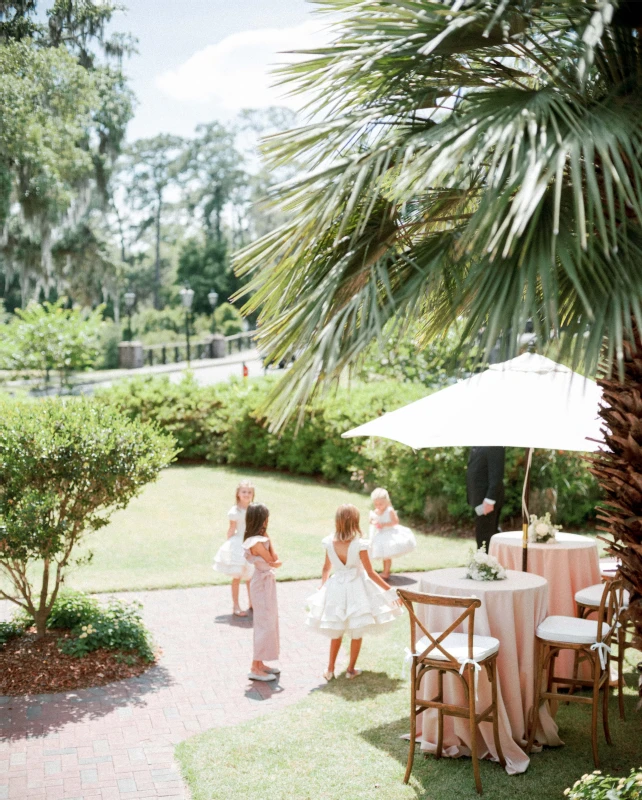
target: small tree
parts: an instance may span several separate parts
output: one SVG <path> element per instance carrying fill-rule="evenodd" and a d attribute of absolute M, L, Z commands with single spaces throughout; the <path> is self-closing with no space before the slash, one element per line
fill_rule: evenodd
<path fill-rule="evenodd" d="M 88 314 L 76 309 L 64 308 L 66 300 L 62 298 L 55 303 L 46 302 L 41 305 L 32 302 L 25 310 L 16 310 L 16 316 L 7 328 L 2 357 L 5 368 L 16 370 L 32 370 L 40 373 L 48 385 L 52 370 L 58 372 L 61 388 L 68 383 L 72 372 L 86 369 L 94 364 L 100 353 L 100 331 L 102 323 L 102 308 Z"/>
<path fill-rule="evenodd" d="M 10 588 L 0 588 L 0 596 L 18 605 L 34 618 L 38 637 L 44 635 L 47 620 L 68 568 L 80 561 L 72 559 L 74 549 L 89 533 L 106 525 L 113 511 L 124 508 L 176 456 L 172 440 L 150 424 L 127 420 L 116 408 L 89 399 L 22 401 L 0 400 L 0 515 L 3 525 L 0 535 L 0 571 L 8 580 Z M 41 566 L 42 574 L 37 583 L 33 578 L 35 566 Z"/>

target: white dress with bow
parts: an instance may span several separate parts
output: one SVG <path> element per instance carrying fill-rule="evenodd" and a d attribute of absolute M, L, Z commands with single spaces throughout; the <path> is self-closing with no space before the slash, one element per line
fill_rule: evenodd
<path fill-rule="evenodd" d="M 339 638 L 346 634 L 357 640 L 364 635 L 385 630 L 401 613 L 401 608 L 393 604 L 398 599 L 394 589 L 386 591 L 369 578 L 361 561 L 360 552 L 369 548 L 368 540 L 356 538 L 350 543 L 345 565 L 336 554 L 333 535 L 323 539 L 322 543 L 328 554 L 334 572 L 322 587 L 307 599 L 307 625 L 330 638 Z"/>

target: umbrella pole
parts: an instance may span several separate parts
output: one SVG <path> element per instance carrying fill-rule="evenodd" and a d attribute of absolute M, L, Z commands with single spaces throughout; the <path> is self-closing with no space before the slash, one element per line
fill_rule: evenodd
<path fill-rule="evenodd" d="M 523 539 L 522 543 L 523 547 L 522 552 L 522 571 L 527 572 L 528 554 L 528 537 L 529 515 L 530 481 L 530 475 L 532 460 L 533 448 L 527 448 L 527 459 L 525 475 L 522 496 L 522 525 Z"/>

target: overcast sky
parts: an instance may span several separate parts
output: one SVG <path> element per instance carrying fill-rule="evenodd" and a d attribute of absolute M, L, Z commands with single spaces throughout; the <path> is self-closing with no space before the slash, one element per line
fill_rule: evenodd
<path fill-rule="evenodd" d="M 117 15 L 112 26 L 114 30 L 132 33 L 139 41 L 139 54 L 126 61 L 126 69 L 139 103 L 128 133 L 128 139 L 152 136 L 161 132 L 190 135 L 198 123 L 231 118 L 241 108 L 286 104 L 279 92 L 270 88 L 269 66 L 283 60 L 280 52 L 308 47 L 321 40 L 319 19 L 306 0 L 124 0 L 129 11 Z"/>

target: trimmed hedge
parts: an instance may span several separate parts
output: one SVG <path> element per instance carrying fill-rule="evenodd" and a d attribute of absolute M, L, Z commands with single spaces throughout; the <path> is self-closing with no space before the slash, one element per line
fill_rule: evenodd
<path fill-rule="evenodd" d="M 419 516 L 433 522 L 456 523 L 473 519 L 466 501 L 466 478 L 467 448 L 428 449 L 415 452 L 410 448 L 386 440 L 342 439 L 340 434 L 385 412 L 419 399 L 426 394 L 425 386 L 385 381 L 368 384 L 353 384 L 311 404 L 305 422 L 297 432 L 295 421 L 278 437 L 268 431 L 258 410 L 276 379 L 269 377 L 245 382 L 237 381 L 200 388 L 190 375 L 178 384 L 171 383 L 167 377 L 137 377 L 96 393 L 103 402 L 114 404 L 132 418 L 155 421 L 175 438 L 180 449 L 179 460 L 206 460 L 213 463 L 283 470 L 299 474 L 314 475 L 367 490 L 378 484 L 388 488 L 396 508 L 405 514 Z M 532 488 L 539 489 L 556 488 L 558 516 L 565 526 L 581 526 L 594 519 L 599 490 L 580 455 L 555 451 L 535 451 Z M 506 462 L 506 515 L 519 515 L 526 451 L 509 447 Z"/>

